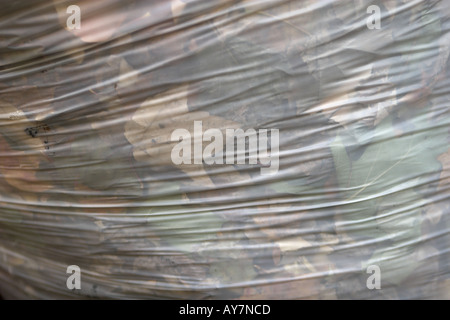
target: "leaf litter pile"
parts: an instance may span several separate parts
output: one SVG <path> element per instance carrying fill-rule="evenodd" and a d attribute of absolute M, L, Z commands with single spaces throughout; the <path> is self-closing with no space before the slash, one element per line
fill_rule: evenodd
<path fill-rule="evenodd" d="M 6 298 L 314 299 L 398 299 L 449 298 L 450 286 L 450 157 L 449 144 L 450 62 L 450 1 L 390 0 L 377 1 L 347 0 L 342 1 L 232 0 L 79 1 L 81 29 L 69 28 L 69 0 L 31 0 L 2 3 L 0 31 L 0 294 Z M 268 163 L 250 160 L 250 137 L 245 143 L 244 161 L 212 161 L 200 155 L 214 139 L 205 138 L 206 131 L 223 138 L 229 129 L 260 132 L 279 132 L 279 143 L 267 136 L 270 163 L 278 159 L 276 172 L 261 174 Z M 82 289 L 67 289 L 67 266 L 78 265 L 82 276 Z M 380 28 L 370 28 L 370 3 L 380 8 Z M 220 141 L 211 155 L 226 158 L 228 141 Z M 379 289 L 372 290 L 371 271 L 375 265 L 381 273 Z M 176 163 L 171 155 L 182 139 L 184 163 Z M 201 121 L 203 140 L 198 140 L 196 125 Z M 173 139 L 173 133 L 180 129 L 189 134 Z"/>

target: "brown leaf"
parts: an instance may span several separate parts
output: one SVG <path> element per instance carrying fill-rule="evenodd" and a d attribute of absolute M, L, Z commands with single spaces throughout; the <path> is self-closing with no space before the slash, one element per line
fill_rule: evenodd
<path fill-rule="evenodd" d="M 215 128 L 220 129 L 223 134 L 227 128 L 239 128 L 240 124 L 217 116 L 211 116 L 208 112 L 201 111 L 189 112 L 187 104 L 187 87 L 184 86 L 179 89 L 175 89 L 146 100 L 135 113 L 130 121 L 125 124 L 125 135 L 128 140 L 134 147 L 133 152 L 134 156 L 137 161 L 144 162 L 157 166 L 175 166 L 185 172 L 195 181 L 200 185 L 212 186 L 214 185 L 203 168 L 203 164 L 194 164 L 192 158 L 191 164 L 174 165 L 172 161 L 171 154 L 172 150 L 179 142 L 170 140 L 174 130 L 179 129 L 185 129 L 190 132 L 192 141 L 194 140 L 193 134 L 195 121 L 202 121 L 203 127 L 203 132 L 208 129 Z M 209 143 L 203 142 L 203 148 Z"/>

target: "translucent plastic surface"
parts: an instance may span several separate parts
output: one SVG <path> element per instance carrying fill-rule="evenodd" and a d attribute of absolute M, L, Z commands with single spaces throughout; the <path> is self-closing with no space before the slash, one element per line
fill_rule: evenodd
<path fill-rule="evenodd" d="M 413 0 L 362 1 L 296 0 L 101 0 L 97 1 L 31 0 L 0 2 L 0 293 L 4 298 L 199 299 L 449 299 L 450 285 L 450 63 L 450 1 Z"/>

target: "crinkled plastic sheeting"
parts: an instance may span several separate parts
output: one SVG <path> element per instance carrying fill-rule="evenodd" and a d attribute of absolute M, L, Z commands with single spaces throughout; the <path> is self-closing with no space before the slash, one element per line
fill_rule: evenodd
<path fill-rule="evenodd" d="M 107 0 L 97 1 L 32 0 L 0 2 L 0 293 L 4 298 L 219 299 L 405 299 L 450 298 L 449 102 L 450 1 L 392 0 L 385 1 L 189 0 Z"/>

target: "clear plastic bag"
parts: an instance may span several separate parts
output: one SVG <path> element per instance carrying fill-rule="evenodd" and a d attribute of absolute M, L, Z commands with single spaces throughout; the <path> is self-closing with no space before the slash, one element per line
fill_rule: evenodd
<path fill-rule="evenodd" d="M 330 1 L 218 0 L 96 1 L 34 0 L 3 3 L 0 18 L 0 293 L 4 298 L 190 299 L 449 299 L 450 285 L 449 234 L 450 226 L 450 200 L 449 101 L 450 4 L 446 1 Z"/>

